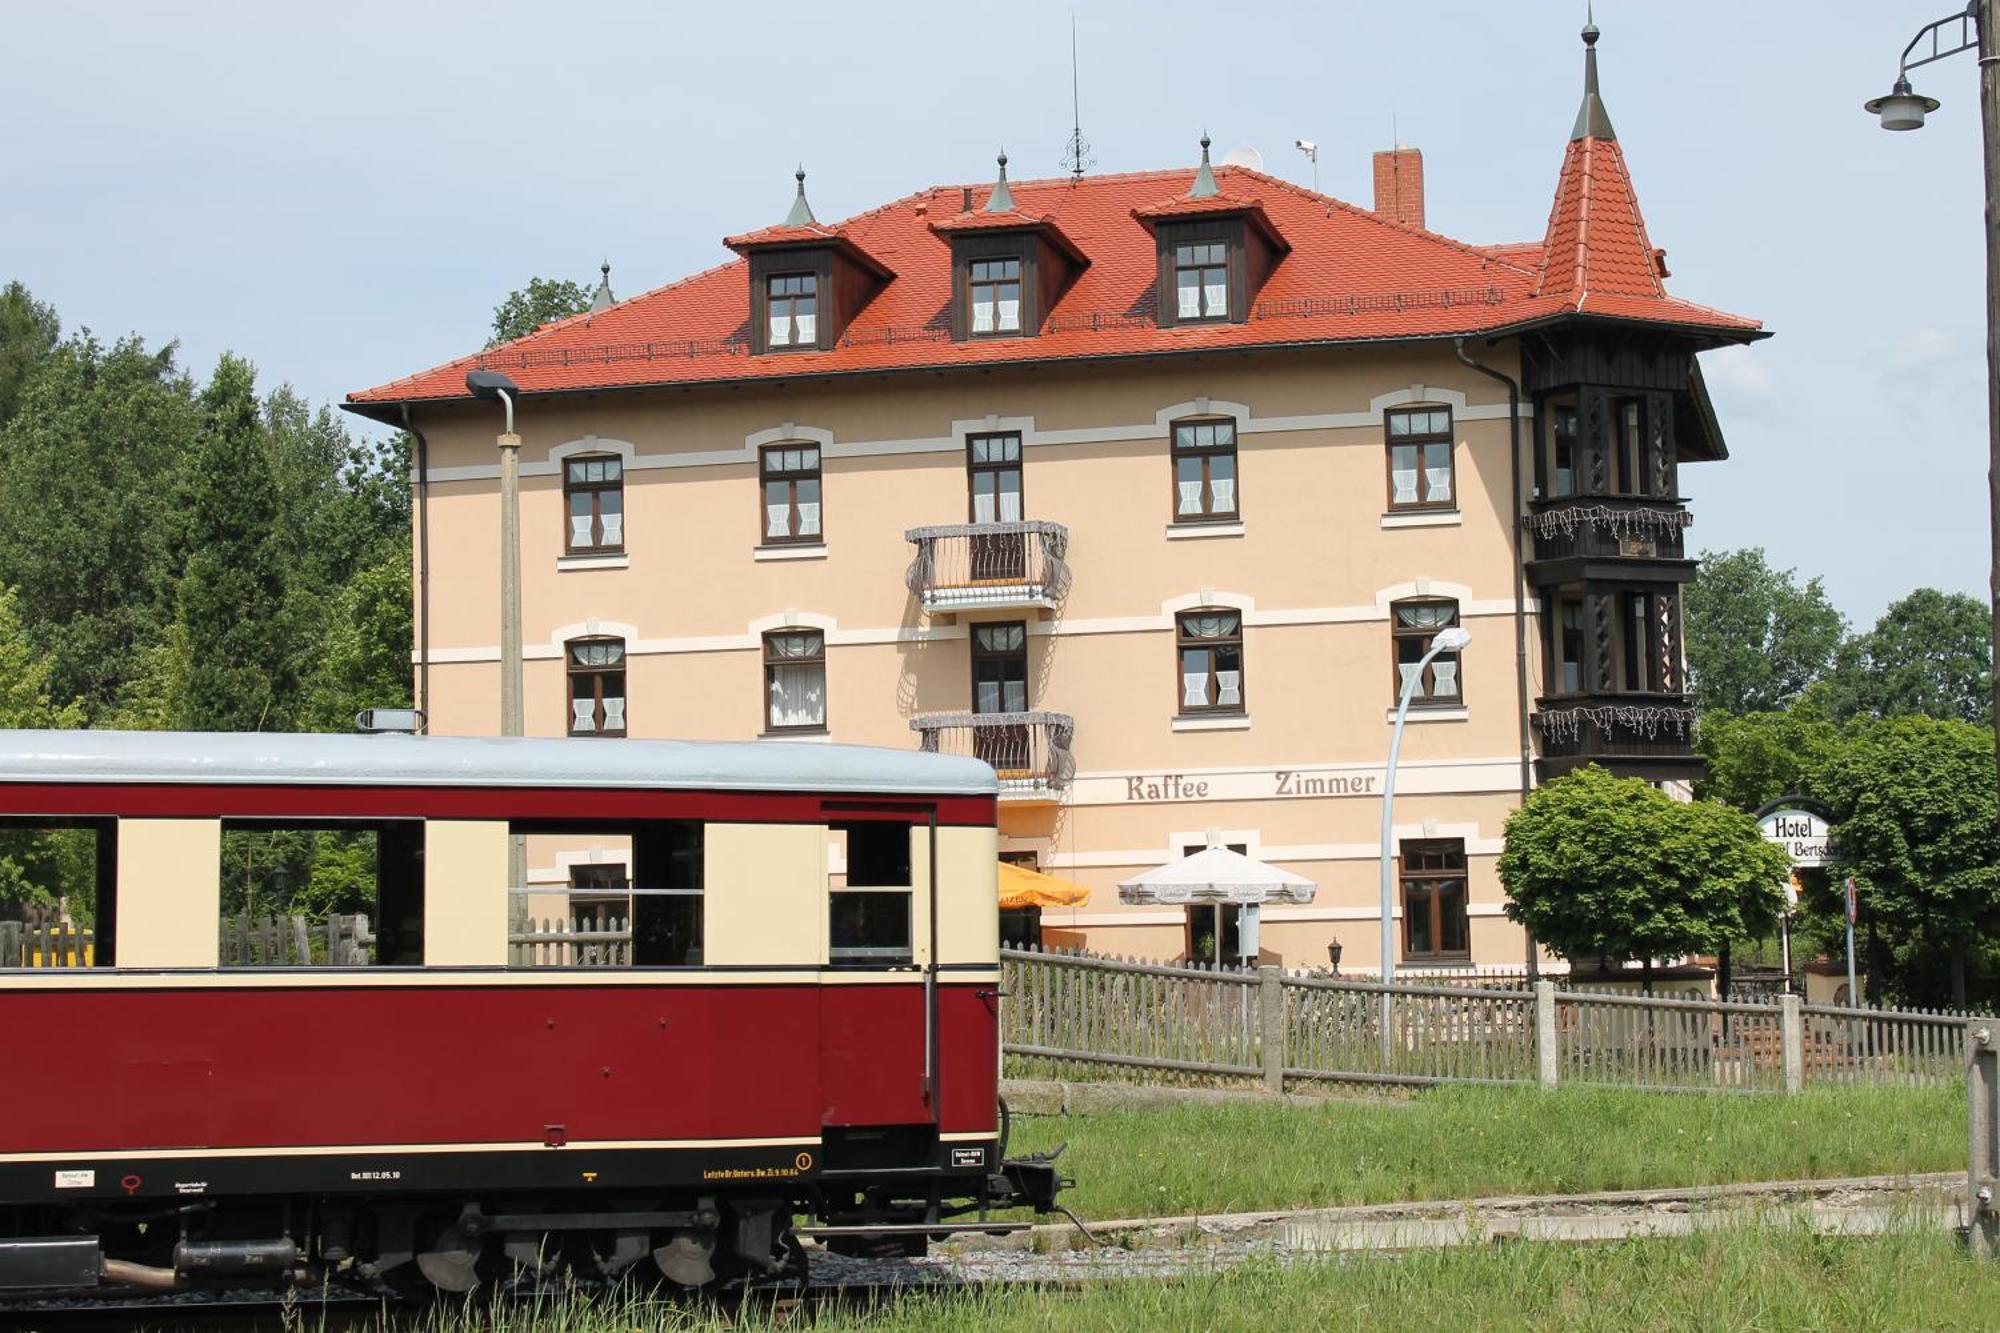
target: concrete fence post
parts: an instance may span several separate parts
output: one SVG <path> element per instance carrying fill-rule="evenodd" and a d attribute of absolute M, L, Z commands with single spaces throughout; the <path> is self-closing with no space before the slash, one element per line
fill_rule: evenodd
<path fill-rule="evenodd" d="M 1258 968 L 1259 982 L 1260 1038 L 1264 1084 L 1267 1090 L 1274 1093 L 1283 1093 L 1286 1039 L 1281 968 L 1264 964 Z"/>
<path fill-rule="evenodd" d="M 1996 1023 L 1991 1017 L 1971 1020 L 1965 1025 L 1968 1066 L 1968 1190 L 1967 1207 L 1968 1241 L 1972 1254 L 1991 1259 L 2000 1253 L 2000 1213 L 1996 1193 L 2000 1187 L 2000 1124 L 2000 1047 L 1996 1047 Z"/>
<path fill-rule="evenodd" d="M 1804 1031 L 1800 996 L 1789 993 L 1780 996 L 1780 1026 L 1783 1084 L 1786 1094 L 1798 1094 L 1804 1089 Z"/>
<path fill-rule="evenodd" d="M 1556 996 L 1556 987 L 1551 980 L 1537 980 L 1534 985 L 1535 1023 L 1535 1045 L 1539 1086 L 1552 1088 L 1558 1085 L 1560 1076 Z"/>

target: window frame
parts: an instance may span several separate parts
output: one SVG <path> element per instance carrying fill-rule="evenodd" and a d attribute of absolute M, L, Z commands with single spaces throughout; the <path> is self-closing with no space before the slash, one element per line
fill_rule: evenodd
<path fill-rule="evenodd" d="M 1400 704 L 1402 685 L 1403 644 L 1413 641 L 1421 643 L 1420 657 L 1440 630 L 1462 625 L 1462 609 L 1455 598 L 1423 596 L 1400 599 L 1390 605 L 1392 689 L 1391 708 Z M 1440 654 L 1424 667 L 1419 691 L 1412 694 L 1410 704 L 1412 711 L 1429 708 L 1465 708 L 1465 684 L 1462 650 L 1452 650 Z M 1403 627 L 1398 613 L 1401 608 L 1416 606 L 1450 606 L 1452 616 L 1447 623 L 1426 627 Z M 1457 687 L 1456 694 L 1440 697 L 1435 695 L 1435 670 L 1437 662 L 1448 658 L 1458 665 L 1454 675 Z"/>
<path fill-rule="evenodd" d="M 829 730 L 829 703 L 827 683 L 827 660 L 825 631 L 811 626 L 789 626 L 763 633 L 761 640 L 764 692 L 764 735 L 826 734 Z M 783 724 L 774 721 L 776 674 L 780 668 L 807 666 L 817 665 L 819 669 L 819 720 L 809 723 Z M 818 653 L 808 657 L 779 657 L 773 655 L 773 640 L 807 635 L 818 639 Z"/>
<path fill-rule="evenodd" d="M 1174 325 L 1230 322 L 1234 303 L 1233 244 L 1225 237 L 1191 237 L 1170 239 L 1167 249 L 1167 268 L 1171 281 L 1168 294 L 1174 313 Z M 1197 273 L 1198 314 L 1182 314 L 1179 297 L 1182 273 Z M 1210 307 L 1206 274 L 1219 270 L 1222 276 L 1222 302 L 1219 310 Z M 1182 253 L 1195 250 L 1219 252 L 1215 258 L 1184 259 Z"/>
<path fill-rule="evenodd" d="M 1228 416 L 1203 416 L 1178 419 L 1170 424 L 1170 523 L 1175 526 L 1242 522 L 1242 470 L 1236 419 Z M 1183 457 L 1200 460 L 1202 511 L 1184 515 L 1180 509 L 1180 465 Z M 1214 459 L 1225 456 L 1230 460 L 1232 508 L 1226 511 L 1214 510 Z M 1203 445 L 1193 441 L 1192 433 L 1205 426 L 1213 428 L 1226 426 L 1229 433 L 1228 444 Z M 1190 433 L 1189 441 L 1182 440 L 1184 429 Z"/>
<path fill-rule="evenodd" d="M 1384 424 L 1387 510 L 1397 513 L 1428 512 L 1454 512 L 1459 508 L 1456 468 L 1455 416 L 1449 404 L 1413 404 L 1384 410 Z M 1417 499 L 1398 503 L 1395 488 L 1395 450 L 1400 447 L 1414 447 L 1417 452 Z M 1433 498 L 1427 458 L 1430 446 L 1444 445 L 1447 477 L 1446 482 L 1447 496 L 1442 500 Z M 1444 415 L 1443 431 L 1429 430 L 1395 435 L 1393 422 L 1422 415 L 1429 417 L 1439 413 Z"/>
<path fill-rule="evenodd" d="M 845 969 L 906 969 L 916 966 L 918 931 L 915 892 L 919 866 L 912 840 L 916 826 L 898 819 L 870 821 L 835 820 L 827 825 L 828 836 L 840 831 L 846 840 L 845 872 L 840 886 L 827 883 L 827 966 Z M 902 909 L 904 939 L 900 946 L 864 945 L 839 945 L 834 942 L 842 901 L 863 897 L 880 902 L 896 899 Z M 860 835 L 902 840 L 886 858 L 902 875 L 901 883 L 892 875 L 879 878 L 871 873 L 858 883 L 856 865 L 872 866 L 872 859 L 857 855 L 856 838 Z"/>
<path fill-rule="evenodd" d="M 623 738 L 629 734 L 629 649 L 623 638 L 612 636 L 582 636 L 564 641 L 565 683 L 565 734 L 572 737 Z M 576 692 L 579 677 L 591 680 L 594 729 L 577 730 L 574 703 L 579 697 Z M 615 666 L 580 663 L 575 652 L 581 647 L 601 644 L 616 644 L 620 654 Z M 621 690 L 614 697 L 621 699 L 620 725 L 614 729 L 607 726 L 605 679 L 615 675 L 620 678 Z"/>
<path fill-rule="evenodd" d="M 757 520 L 760 546 L 825 545 L 826 514 L 823 447 L 815 441 L 789 441 L 762 446 L 758 451 Z M 773 484 L 785 485 L 787 497 L 787 534 L 773 535 L 769 532 L 768 489 Z M 815 532 L 801 533 L 802 520 L 799 487 L 802 482 L 810 482 L 816 489 L 818 511 Z M 811 451 L 813 462 L 810 467 L 773 469 L 770 460 L 775 454 Z"/>
<path fill-rule="evenodd" d="M 1399 899 L 1402 909 L 1401 951 L 1403 962 L 1441 964 L 1465 963 L 1471 961 L 1469 863 L 1463 838 L 1404 839 L 1399 843 L 1397 862 Z M 1464 946 L 1460 951 L 1443 949 L 1445 919 L 1438 885 L 1454 880 L 1460 884 L 1459 915 L 1459 934 Z M 1411 900 L 1412 885 L 1432 885 L 1425 892 L 1432 949 L 1421 952 L 1412 949 L 1411 932 L 1416 913 Z M 1439 854 L 1456 860 L 1441 866 L 1410 869 L 1412 855 Z"/>
<path fill-rule="evenodd" d="M 1177 717 L 1247 716 L 1247 666 L 1245 658 L 1243 612 L 1235 607 L 1203 607 L 1177 613 L 1175 619 L 1174 687 Z M 1186 703 L 1186 653 L 1191 650 L 1207 651 L 1211 655 L 1205 692 L 1212 701 L 1199 706 Z M 1232 647 L 1236 654 L 1237 700 L 1235 704 L 1220 704 L 1221 689 L 1215 662 L 1221 651 Z M 1199 636 L 1188 634 L 1187 622 L 1190 618 L 1220 614 L 1234 616 L 1237 622 L 1233 635 Z"/>
<path fill-rule="evenodd" d="M 624 489 L 625 460 L 619 454 L 593 453 L 568 457 L 563 460 L 563 508 L 566 554 L 616 554 L 625 551 L 624 534 L 625 501 Z M 579 495 L 589 495 L 591 532 L 598 540 L 579 546 L 575 540 L 573 498 Z M 615 543 L 602 540 L 603 518 L 602 495 L 615 492 L 618 497 L 619 537 Z M 615 480 L 575 481 L 571 469 L 581 464 L 586 468 L 593 463 L 613 463 L 619 472 Z"/>
<path fill-rule="evenodd" d="M 1018 483 L 1015 494 L 1020 498 L 1021 520 L 1025 519 L 1025 489 L 1024 440 L 1020 431 L 992 431 L 968 434 L 966 438 L 967 495 L 967 521 L 972 524 L 1013 522 L 1001 516 L 1000 491 L 997 478 L 1012 472 Z M 996 476 L 994 495 L 994 519 L 988 520 L 979 519 L 977 505 L 977 484 L 980 476 Z M 978 445 L 991 443 L 1012 444 L 1013 458 L 1002 461 L 980 460 L 976 457 Z"/>
<path fill-rule="evenodd" d="M 981 256 L 969 255 L 965 258 L 965 334 L 968 339 L 1020 337 L 1027 331 L 1027 313 L 1026 295 L 1029 266 L 1020 254 L 1007 253 Z M 1009 285 L 1014 289 L 1015 322 L 1012 328 L 1001 327 L 999 290 Z M 983 330 L 976 327 L 976 315 L 982 290 L 993 293 L 993 327 Z M 1012 276 L 980 277 L 980 268 L 988 266 L 1012 265 Z"/>
<path fill-rule="evenodd" d="M 765 352 L 781 352 L 818 349 L 820 345 L 822 303 L 821 274 L 817 268 L 776 270 L 763 273 L 762 285 L 761 331 Z M 812 305 L 813 332 L 811 338 L 800 338 L 797 305 L 802 300 L 810 300 Z M 780 342 L 771 338 L 771 323 L 774 311 L 781 301 L 785 306 L 787 340 Z M 803 283 L 803 290 L 780 292 L 776 289 L 783 283 Z"/>
<path fill-rule="evenodd" d="M 1545 683 L 1545 692 L 1552 697 L 1569 697 L 1591 693 L 1588 649 L 1587 605 L 1581 594 L 1559 592 L 1549 598 L 1548 635 L 1547 643 L 1550 678 Z M 1575 611 L 1574 639 L 1577 680 L 1573 689 L 1565 679 L 1565 670 L 1572 627 L 1565 623 L 1566 612 Z"/>

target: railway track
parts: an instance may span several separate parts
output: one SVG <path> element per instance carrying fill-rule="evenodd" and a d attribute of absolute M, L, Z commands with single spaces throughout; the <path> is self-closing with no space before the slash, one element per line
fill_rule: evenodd
<path fill-rule="evenodd" d="M 774 1322 L 807 1318 L 827 1306 L 864 1307 L 919 1295 L 996 1285 L 1056 1288 L 1123 1280 L 1170 1279 L 1252 1261 L 1305 1262 L 1331 1254 L 1369 1252 L 1389 1254 L 1502 1239 L 1595 1243 L 1770 1221 L 1836 1234 L 1867 1235 L 1904 1227 L 1941 1228 L 1962 1226 L 1964 1176 L 1939 1173 L 1559 1195 L 1534 1195 L 1099 1221 L 1090 1224 L 1100 1243 L 1090 1244 L 1073 1227 L 1053 1224 L 1006 1236 L 965 1235 L 940 1244 L 925 1258 L 872 1259 L 841 1256 L 809 1243 L 804 1281 L 765 1285 L 747 1298 L 767 1304 Z M 182 1293 L 141 1302 L 61 1300 L 0 1308 L 0 1326 L 25 1329 L 174 1328 L 258 1329 L 282 1327 L 287 1310 L 303 1317 L 306 1327 L 333 1330 L 380 1327 L 385 1306 L 379 1293 L 333 1290 L 297 1293 L 288 1303 L 266 1292 L 220 1290 Z M 541 1286 L 520 1281 L 500 1298 L 518 1302 L 603 1296 L 602 1284 L 571 1284 L 558 1279 Z M 657 1299 L 685 1306 L 688 1297 L 663 1292 Z"/>

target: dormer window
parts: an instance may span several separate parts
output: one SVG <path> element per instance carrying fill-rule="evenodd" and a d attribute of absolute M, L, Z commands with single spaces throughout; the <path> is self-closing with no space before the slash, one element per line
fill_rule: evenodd
<path fill-rule="evenodd" d="M 1222 241 L 1177 244 L 1174 248 L 1174 286 L 1177 296 L 1177 322 L 1228 319 L 1230 311 L 1228 269 L 1228 245 Z"/>
<path fill-rule="evenodd" d="M 767 294 L 768 346 L 773 349 L 817 345 L 818 279 L 816 273 L 771 274 L 766 281 Z"/>
<path fill-rule="evenodd" d="M 968 265 L 969 331 L 972 336 L 1019 333 L 1021 329 L 1021 260 L 1017 257 L 971 260 Z"/>

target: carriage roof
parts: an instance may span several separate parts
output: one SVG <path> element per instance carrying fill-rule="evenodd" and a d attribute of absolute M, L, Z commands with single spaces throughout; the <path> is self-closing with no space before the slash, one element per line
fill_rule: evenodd
<path fill-rule="evenodd" d="M 852 795 L 993 795 L 998 790 L 994 771 L 978 759 L 876 747 L 815 743 L 384 735 L 0 730 L 0 783 L 94 783 L 577 788 L 817 792 Z"/>

